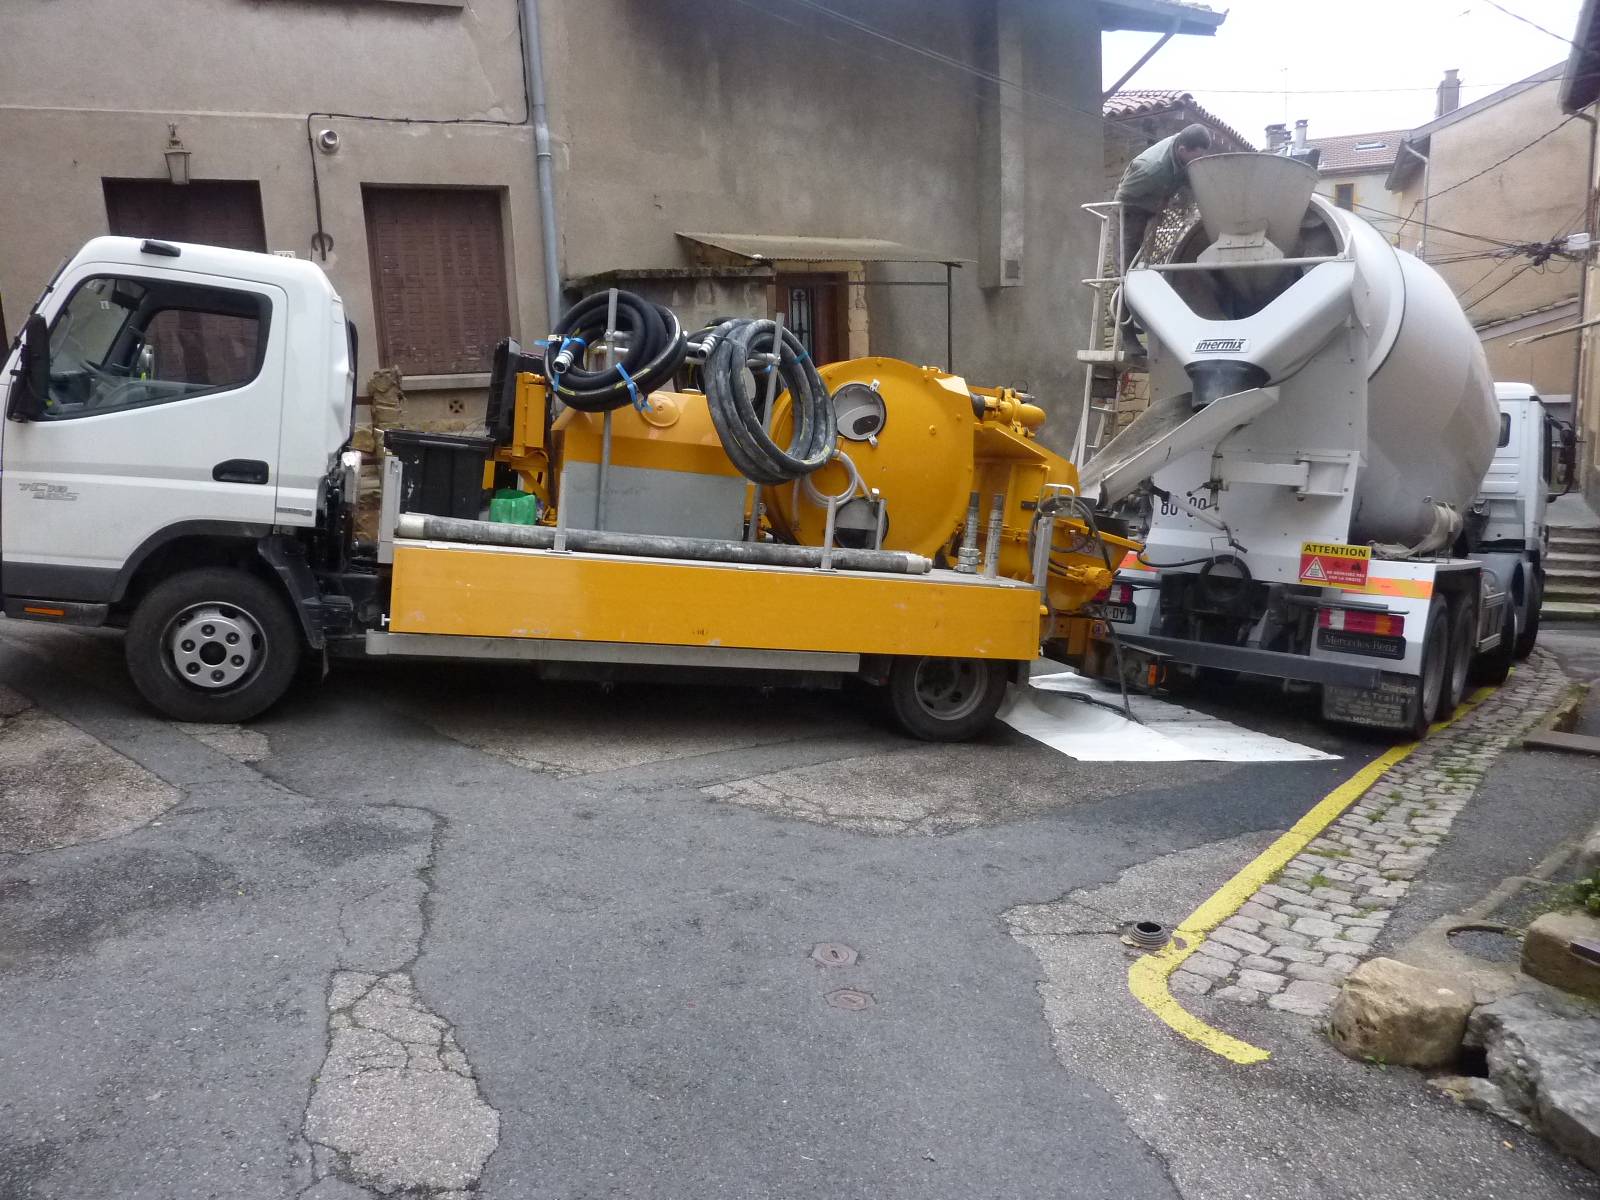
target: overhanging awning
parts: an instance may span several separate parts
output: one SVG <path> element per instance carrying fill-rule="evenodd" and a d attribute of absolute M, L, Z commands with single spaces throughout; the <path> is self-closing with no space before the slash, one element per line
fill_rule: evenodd
<path fill-rule="evenodd" d="M 1182 35 L 1213 35 L 1226 18 L 1227 12 L 1217 12 L 1201 5 L 1171 0 L 1099 0 L 1100 28 L 1109 31 L 1123 30 Z"/>
<path fill-rule="evenodd" d="M 868 238 L 842 238 L 764 234 L 698 233 L 681 231 L 676 235 L 700 250 L 708 249 L 755 262 L 790 261 L 813 263 L 835 262 L 932 263 L 960 267 L 972 260 L 921 250 L 888 240 Z"/>

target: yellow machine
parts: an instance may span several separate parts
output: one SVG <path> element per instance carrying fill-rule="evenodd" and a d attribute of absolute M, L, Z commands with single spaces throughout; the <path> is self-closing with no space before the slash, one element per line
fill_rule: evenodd
<path fill-rule="evenodd" d="M 1068 660 L 1086 644 L 1091 600 L 1111 583 L 1111 569 L 1136 544 L 1095 532 L 1076 496 L 1076 469 L 1035 439 L 1045 413 L 1012 391 L 971 389 L 957 376 L 888 359 L 863 359 L 822 369 L 841 436 L 825 466 L 802 479 L 757 487 L 730 460 L 704 393 L 660 391 L 601 415 L 568 407 L 552 420 L 548 381 L 526 370 L 516 376 L 513 415 L 487 465 L 485 486 L 512 477 L 545 505 L 537 526 L 519 526 L 394 511 L 391 523 L 392 582 L 388 630 L 368 637 L 377 653 L 514 658 L 592 669 L 701 667 L 819 677 L 859 676 L 882 686 L 900 725 L 917 736 L 943 741 L 970 738 L 993 717 L 1008 681 L 1019 680 L 1041 649 Z M 792 420 L 787 393 L 780 393 L 769 423 L 774 441 L 784 444 Z"/>

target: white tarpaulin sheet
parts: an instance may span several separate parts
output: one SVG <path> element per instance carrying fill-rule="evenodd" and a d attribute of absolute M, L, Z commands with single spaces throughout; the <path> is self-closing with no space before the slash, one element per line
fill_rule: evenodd
<path fill-rule="evenodd" d="M 1018 731 L 1073 758 L 1086 761 L 1207 761 L 1258 762 L 1324 760 L 1339 757 L 1295 742 L 1251 730 L 1150 696 L 1130 695 L 1130 707 L 1137 720 L 1131 722 L 1121 711 L 1120 692 L 1072 672 L 1034 676 L 1027 687 L 1011 687 L 999 714 L 1001 720 Z"/>

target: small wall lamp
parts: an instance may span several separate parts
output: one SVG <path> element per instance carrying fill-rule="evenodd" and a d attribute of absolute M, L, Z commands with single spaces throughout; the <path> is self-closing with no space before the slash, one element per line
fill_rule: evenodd
<path fill-rule="evenodd" d="M 178 135 L 176 124 L 169 124 L 169 136 L 163 151 L 170 182 L 176 185 L 187 185 L 190 181 L 190 152 L 183 144 Z"/>

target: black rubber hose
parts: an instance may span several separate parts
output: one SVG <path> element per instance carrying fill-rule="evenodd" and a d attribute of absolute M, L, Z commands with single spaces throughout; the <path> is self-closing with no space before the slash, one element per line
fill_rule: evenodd
<path fill-rule="evenodd" d="M 831 459 L 838 442 L 833 400 L 802 343 L 786 328 L 782 336 L 778 370 L 782 389 L 791 396 L 792 430 L 789 447 L 780 447 L 768 433 L 765 406 L 765 370 L 746 370 L 751 356 L 773 353 L 776 325 L 769 320 L 731 320 L 698 337 L 701 345 L 710 349 L 701 375 L 712 419 L 729 459 L 746 478 L 766 486 L 794 480 L 818 470 Z"/>
<path fill-rule="evenodd" d="M 597 292 L 576 303 L 562 318 L 544 352 L 544 373 L 559 398 L 572 408 L 592 413 L 609 411 L 641 400 L 655 390 L 669 385 L 688 351 L 680 321 L 671 310 L 627 291 L 618 291 L 616 331 L 626 338 L 626 348 L 612 365 L 596 371 L 585 366 L 584 353 L 603 344 L 609 309 L 609 292 Z"/>

